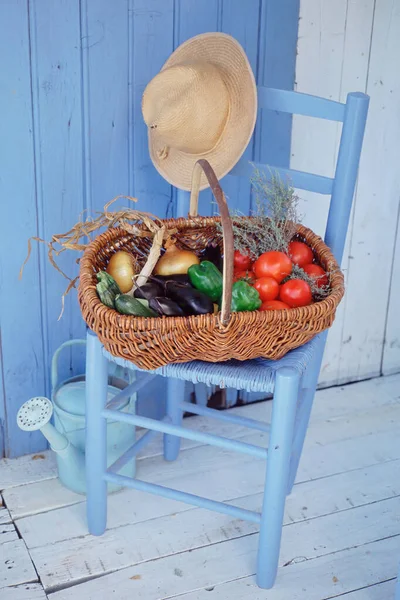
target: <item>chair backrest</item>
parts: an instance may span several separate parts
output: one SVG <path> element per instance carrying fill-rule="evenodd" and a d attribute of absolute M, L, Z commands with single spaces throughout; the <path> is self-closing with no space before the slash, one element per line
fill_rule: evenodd
<path fill-rule="evenodd" d="M 288 178 L 294 187 L 331 196 L 331 199 L 325 236 L 326 243 L 332 250 L 339 263 L 341 262 L 350 215 L 357 175 L 369 103 L 369 97 L 365 94 L 357 92 L 348 94 L 346 104 L 293 91 L 280 90 L 266 87 L 258 87 L 258 99 L 260 108 L 336 121 L 343 123 L 337 162 L 334 177 L 332 178 L 311 173 L 276 167 L 272 165 L 256 164 L 259 169 L 278 174 L 284 179 Z M 247 159 L 242 158 L 229 174 L 236 176 L 250 178 L 253 168 Z M 187 195 L 178 191 L 178 213 L 186 203 Z"/>

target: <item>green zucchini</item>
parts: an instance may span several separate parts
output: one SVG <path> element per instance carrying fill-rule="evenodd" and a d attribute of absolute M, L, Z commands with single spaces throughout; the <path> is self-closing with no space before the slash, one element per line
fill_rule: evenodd
<path fill-rule="evenodd" d="M 96 289 L 101 302 L 110 308 L 115 308 L 115 300 L 116 296 L 121 294 L 119 287 L 111 275 L 104 271 L 99 271 L 96 275 L 98 282 L 96 286 Z"/>
<path fill-rule="evenodd" d="M 127 315 L 146 317 L 154 317 L 158 316 L 154 311 L 147 307 L 141 302 L 137 299 L 127 294 L 123 294 L 121 295 L 117 295 L 115 299 L 115 307 L 118 312 L 122 314 Z"/>

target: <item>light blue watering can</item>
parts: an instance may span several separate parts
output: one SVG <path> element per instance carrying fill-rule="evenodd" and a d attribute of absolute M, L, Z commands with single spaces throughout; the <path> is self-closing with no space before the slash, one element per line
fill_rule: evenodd
<path fill-rule="evenodd" d="M 51 400 L 44 397 L 32 398 L 23 404 L 17 414 L 17 423 L 22 430 L 29 431 L 40 430 L 49 442 L 51 448 L 56 454 L 59 479 L 63 485 L 75 492 L 86 494 L 85 473 L 85 376 L 81 375 L 70 378 L 62 382 L 58 382 L 58 359 L 60 354 L 65 348 L 78 344 L 85 345 L 87 341 L 78 339 L 68 341 L 62 344 L 55 352 L 52 359 L 51 380 L 52 389 Z M 109 466 L 116 461 L 135 441 L 135 428 L 129 424 L 108 420 L 107 425 L 107 461 Z M 113 374 L 109 376 L 108 397 L 108 402 L 129 384 L 120 376 L 122 369 L 116 367 Z M 135 407 L 135 396 L 122 400 L 119 410 L 134 413 Z M 121 470 L 121 474 L 131 477 L 135 477 L 135 461 L 131 461 Z M 109 485 L 109 492 L 115 491 L 120 488 L 114 485 Z M 54 425 L 49 423 L 54 413 Z"/>

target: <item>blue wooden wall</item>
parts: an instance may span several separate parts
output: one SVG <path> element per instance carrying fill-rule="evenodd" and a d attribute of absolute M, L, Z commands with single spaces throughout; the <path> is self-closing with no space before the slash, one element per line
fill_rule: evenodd
<path fill-rule="evenodd" d="M 1 123 L 0 164 L 1 231 L 0 274 L 1 377 L 0 394 L 0 455 L 15 456 L 44 448 L 42 435 L 21 433 L 15 425 L 15 415 L 20 405 L 32 395 L 49 394 L 49 364 L 51 355 L 63 340 L 85 335 L 74 291 L 67 299 L 64 317 L 59 322 L 60 299 L 67 282 L 47 263 L 46 250 L 35 245 L 22 281 L 18 281 L 18 272 L 26 254 L 26 240 L 34 234 L 48 240 L 52 234 L 66 231 L 86 208 L 91 214 L 119 193 L 139 197 L 141 208 L 162 216 L 175 214 L 175 192 L 157 173 L 149 160 L 146 131 L 141 114 L 141 96 L 146 85 L 176 46 L 193 35 L 207 31 L 224 31 L 236 37 L 245 48 L 259 83 L 289 89 L 293 87 L 299 0 L 0 0 Z M 288 164 L 291 122 L 287 117 L 275 114 L 260 115 L 255 137 L 247 152 L 248 157 L 272 159 L 275 164 Z M 251 202 L 249 185 L 245 182 L 233 185 L 227 178 L 225 187 L 231 203 L 246 213 Z M 83 353 L 73 351 L 65 355 L 61 374 L 64 378 L 83 369 Z M 69 273 L 77 273 L 74 257 L 63 256 L 60 263 Z M 205 214 L 213 210 L 209 193 L 203 192 L 200 209 Z M 140 399 L 143 405 L 157 400 L 158 384 Z"/>

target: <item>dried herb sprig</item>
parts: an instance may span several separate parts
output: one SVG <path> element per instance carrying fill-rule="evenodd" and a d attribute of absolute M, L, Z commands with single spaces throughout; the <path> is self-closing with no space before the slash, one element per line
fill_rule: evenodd
<path fill-rule="evenodd" d="M 283 182 L 278 173 L 270 171 L 270 179 L 265 171 L 261 171 L 255 166 L 250 181 L 254 192 L 257 212 L 261 217 L 270 217 L 271 221 L 279 226 L 276 235 L 278 241 L 287 248 L 288 244 L 291 240 L 296 231 L 296 223 L 301 223 L 301 218 L 298 211 L 299 198 L 296 194 L 294 188 L 288 183 Z"/>
<path fill-rule="evenodd" d="M 257 258 L 260 254 L 271 250 L 288 251 L 288 245 L 296 233 L 297 225 L 301 220 L 298 211 L 298 198 L 293 187 L 283 181 L 277 173 L 272 172 L 268 174 L 255 167 L 250 181 L 254 192 L 256 209 L 249 218 L 235 212 L 231 215 L 232 219 L 235 244 L 235 249 L 245 253 L 249 253 L 253 258 Z"/>
<path fill-rule="evenodd" d="M 296 238 L 297 226 L 301 222 L 302 218 L 298 210 L 299 198 L 290 184 L 283 182 L 278 173 L 272 171 L 268 174 L 255 167 L 250 180 L 254 191 L 256 210 L 248 217 L 236 211 L 231 213 L 233 228 L 235 249 L 256 259 L 263 253 L 273 250 L 288 252 L 289 243 Z M 310 286 L 314 301 L 318 301 L 327 297 L 331 292 L 330 285 L 318 285 L 318 278 L 312 278 L 300 267 L 294 264 L 291 275 L 286 278 L 284 282 L 293 279 L 300 279 L 306 281 Z M 327 272 L 328 278 L 332 275 L 332 271 Z"/>

